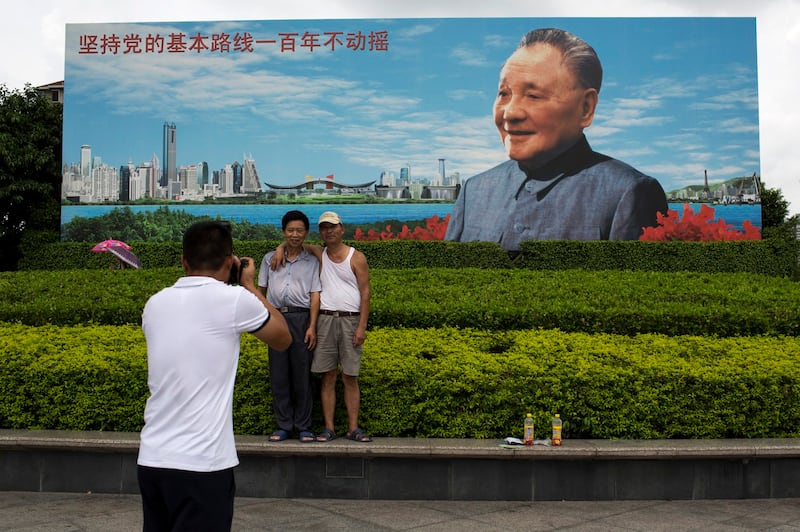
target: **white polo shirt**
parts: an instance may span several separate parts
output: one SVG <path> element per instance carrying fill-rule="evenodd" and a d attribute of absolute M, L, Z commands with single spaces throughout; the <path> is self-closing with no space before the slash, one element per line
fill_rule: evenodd
<path fill-rule="evenodd" d="M 241 333 L 258 330 L 269 318 L 269 313 L 258 298 L 241 286 L 232 286 L 209 277 L 187 276 L 152 296 L 144 307 L 142 325 L 147 344 L 149 397 L 146 404 L 137 464 L 144 466 L 202 472 L 223 470 L 238 464 L 233 432 L 232 400 L 239 355 Z"/>

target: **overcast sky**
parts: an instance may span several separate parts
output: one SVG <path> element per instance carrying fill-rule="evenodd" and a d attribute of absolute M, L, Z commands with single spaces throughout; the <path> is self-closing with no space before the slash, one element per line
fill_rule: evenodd
<path fill-rule="evenodd" d="M 302 19 L 460 17 L 757 17 L 758 79 L 761 175 L 766 187 L 779 188 L 791 203 L 791 213 L 800 213 L 800 153 L 793 135 L 795 126 L 800 120 L 800 110 L 793 104 L 800 82 L 800 69 L 795 52 L 800 40 L 800 0 L 768 0 L 760 2 L 737 0 L 666 0 L 660 1 L 608 0 L 604 2 L 567 0 L 496 0 L 489 2 L 474 0 L 408 0 L 386 3 L 363 0 L 269 2 L 262 0 L 173 0 L 142 0 L 120 3 L 103 0 L 32 0 L 15 4 L 15 13 L 0 18 L 0 83 L 11 89 L 22 88 L 25 84 L 40 85 L 64 79 L 65 23 L 174 21 Z"/>

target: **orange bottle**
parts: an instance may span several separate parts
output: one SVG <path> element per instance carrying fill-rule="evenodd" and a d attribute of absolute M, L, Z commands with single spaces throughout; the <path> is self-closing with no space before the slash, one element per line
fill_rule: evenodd
<path fill-rule="evenodd" d="M 531 413 L 528 413 L 524 421 L 524 433 L 523 441 L 526 446 L 532 446 L 534 442 L 534 421 Z"/>
<path fill-rule="evenodd" d="M 552 421 L 552 435 L 551 444 L 554 446 L 561 446 L 562 442 L 562 421 L 560 418 L 560 414 L 556 413 Z"/>

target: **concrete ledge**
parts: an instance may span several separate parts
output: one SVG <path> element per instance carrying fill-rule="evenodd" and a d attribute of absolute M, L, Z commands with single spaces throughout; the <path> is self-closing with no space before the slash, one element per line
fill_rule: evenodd
<path fill-rule="evenodd" d="M 800 439 L 654 440 L 565 440 L 561 447 L 542 446 L 503 448 L 498 440 L 402 438 L 376 438 L 370 443 L 358 443 L 341 438 L 325 443 L 301 443 L 296 440 L 269 443 L 266 436 L 248 436 L 238 435 L 236 439 L 239 455 L 374 457 L 433 458 L 440 457 L 463 458 L 540 460 L 611 459 L 621 460 L 702 458 L 707 459 L 753 459 L 765 457 L 800 458 Z M 138 452 L 139 433 L 107 432 L 94 431 L 16 430 L 0 429 L 0 450 L 28 450 L 43 449 L 88 452 Z"/>
<path fill-rule="evenodd" d="M 508 448 L 500 447 L 498 440 L 448 439 L 379 438 L 368 444 L 352 442 L 341 438 L 327 443 L 302 444 L 296 441 L 287 441 L 276 443 L 267 442 L 265 437 L 241 436 L 236 438 L 239 454 L 249 454 L 315 456 L 399 457 L 410 458 L 475 458 L 488 459 L 541 460 L 612 459 L 621 460 L 702 458 L 711 459 L 723 458 L 751 459 L 769 456 L 788 457 L 800 457 L 800 439 L 661 440 L 565 440 L 561 448 L 542 445 Z"/>
<path fill-rule="evenodd" d="M 237 470 L 237 493 L 243 496 L 455 500 L 601 500 L 800 497 L 800 439 L 660 440 L 565 440 L 562 448 L 546 446 L 503 448 L 498 440 L 377 438 L 372 443 L 359 443 L 340 438 L 328 443 L 268 442 L 265 436 L 237 436 L 237 447 L 241 463 Z M 139 442 L 139 433 L 0 430 L 0 490 L 120 493 L 137 493 L 136 460 Z"/>

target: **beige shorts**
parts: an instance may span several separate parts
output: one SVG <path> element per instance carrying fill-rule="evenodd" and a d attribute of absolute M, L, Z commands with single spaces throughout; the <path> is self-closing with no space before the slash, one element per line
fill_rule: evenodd
<path fill-rule="evenodd" d="M 353 336 L 359 322 L 359 316 L 335 316 L 319 314 L 317 324 L 317 342 L 312 359 L 311 371 L 315 373 L 325 373 L 337 369 L 341 363 L 342 373 L 349 376 L 359 376 L 362 347 L 354 347 L 353 342 Z"/>

